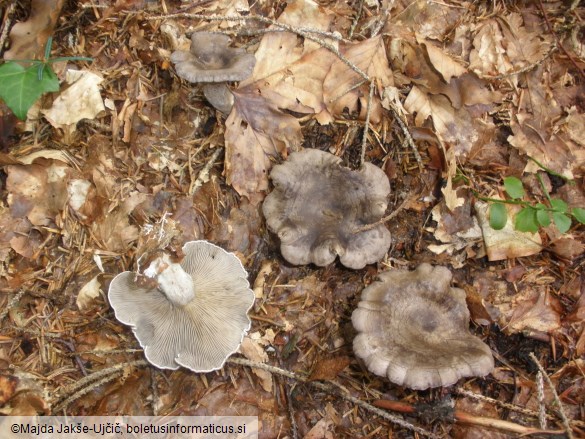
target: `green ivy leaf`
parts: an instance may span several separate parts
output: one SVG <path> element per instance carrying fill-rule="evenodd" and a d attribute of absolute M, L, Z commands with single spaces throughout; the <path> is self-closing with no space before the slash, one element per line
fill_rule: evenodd
<path fill-rule="evenodd" d="M 54 92 L 59 90 L 59 82 L 54 72 L 48 64 L 44 65 L 42 69 L 42 79 L 39 81 L 39 63 L 34 63 L 30 66 L 26 68 L 15 62 L 7 62 L 0 66 L 0 97 L 19 119 L 25 120 L 29 109 L 43 93 L 50 92 Z"/>
<path fill-rule="evenodd" d="M 530 232 L 534 233 L 538 231 L 538 224 L 536 216 L 537 209 L 530 207 L 525 207 L 518 212 L 515 219 L 515 229 L 522 232 Z"/>
<path fill-rule="evenodd" d="M 568 204 L 563 201 L 559 199 L 552 199 L 550 200 L 551 206 L 555 211 L 562 213 L 567 213 L 568 209 Z"/>
<path fill-rule="evenodd" d="M 523 186 L 522 181 L 519 179 L 513 176 L 504 178 L 504 186 L 506 191 L 511 198 L 516 199 L 521 199 L 524 195 L 525 192 Z"/>
<path fill-rule="evenodd" d="M 564 234 L 565 233 L 570 229 L 571 225 L 571 218 L 566 215 L 562 213 L 557 212 L 553 212 L 552 214 L 553 220 L 558 229 L 560 233 Z"/>
<path fill-rule="evenodd" d="M 585 209 L 581 208 L 573 208 L 572 211 L 573 216 L 577 219 L 576 220 L 582 224 L 585 224 Z"/>
<path fill-rule="evenodd" d="M 499 230 L 503 229 L 507 221 L 507 212 L 504 203 L 499 203 L 497 202 L 490 205 L 489 218 L 489 223 L 491 227 L 495 230 Z"/>
<path fill-rule="evenodd" d="M 547 206 L 541 203 L 537 203 L 535 207 L 536 209 L 536 215 L 537 221 L 541 226 L 545 227 L 550 225 L 550 216 L 548 211 L 547 210 Z"/>

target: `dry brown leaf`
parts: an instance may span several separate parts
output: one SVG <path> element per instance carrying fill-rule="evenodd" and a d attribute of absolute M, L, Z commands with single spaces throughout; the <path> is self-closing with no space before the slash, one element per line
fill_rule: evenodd
<path fill-rule="evenodd" d="M 252 204 L 257 204 L 264 198 L 268 185 L 268 172 L 271 167 L 271 159 L 286 155 L 288 149 L 296 149 L 303 141 L 299 121 L 289 114 L 284 113 L 281 109 L 310 114 L 322 113 L 325 109 L 322 87 L 323 80 L 333 59 L 333 55 L 310 40 L 305 40 L 300 46 L 296 35 L 286 32 L 274 32 L 265 34 L 255 55 L 257 60 L 252 76 L 241 83 L 239 88 L 234 91 L 234 108 L 226 122 L 225 143 L 226 149 L 225 168 L 226 180 L 239 194 L 247 197 Z M 278 21 L 286 24 L 328 30 L 332 15 L 311 0 L 297 0 L 286 7 Z"/>
<path fill-rule="evenodd" d="M 42 160 L 30 165 L 12 165 L 5 168 L 8 175 L 7 181 L 8 201 L 12 215 L 16 218 L 27 217 L 33 225 L 49 225 L 64 207 L 67 200 L 67 180 L 73 170 L 61 162 L 54 160 Z"/>
<path fill-rule="evenodd" d="M 365 119 L 365 110 L 367 105 L 368 85 L 355 90 L 355 86 L 365 79 L 339 59 L 335 59 L 324 81 L 323 88 L 323 97 L 330 113 L 337 116 L 342 114 L 346 107 L 351 114 L 358 109 L 358 103 L 361 97 L 362 111 L 361 117 Z M 341 45 L 340 52 L 351 62 L 370 77 L 379 87 L 378 92 L 382 94 L 385 87 L 394 86 L 393 75 L 389 65 L 383 40 L 381 35 L 358 43 L 349 43 Z M 372 109 L 372 122 L 377 123 L 381 116 L 379 99 L 376 99 L 375 105 Z"/>
<path fill-rule="evenodd" d="M 99 297 L 101 285 L 98 279 L 99 274 L 94 277 L 81 288 L 77 296 L 76 302 L 77 306 L 80 311 L 85 311 L 93 302 L 95 298 Z"/>
<path fill-rule="evenodd" d="M 470 69 L 482 77 L 508 74 L 520 70 L 524 67 L 534 64 L 541 60 L 549 49 L 548 37 L 541 33 L 529 32 L 523 24 L 523 20 L 520 14 L 512 13 L 507 16 L 501 16 L 483 21 L 474 37 L 473 44 L 474 48 L 470 55 Z"/>
<path fill-rule="evenodd" d="M 261 340 L 258 332 L 244 337 L 240 346 L 239 351 L 247 358 L 252 361 L 260 363 L 266 363 L 268 360 L 268 356 L 264 350 L 263 346 L 261 344 Z M 256 368 L 252 368 L 252 372 L 260 378 L 260 383 L 263 389 L 267 392 L 272 392 L 273 381 L 271 373 L 265 370 Z"/>
<path fill-rule="evenodd" d="M 68 70 L 66 74 L 66 82 L 71 85 L 59 95 L 53 103 L 52 107 L 47 110 L 41 111 L 54 128 L 64 129 L 69 136 L 75 131 L 77 122 L 83 119 L 93 119 L 105 109 L 100 92 L 99 85 L 103 80 L 101 76 L 93 72 L 87 71 Z"/>
<path fill-rule="evenodd" d="M 31 7 L 31 14 L 29 18 L 26 22 L 18 23 L 14 25 L 10 32 L 11 46 L 10 50 L 6 51 L 3 58 L 7 60 L 14 59 L 24 60 L 31 59 L 43 59 L 46 42 L 51 35 L 56 24 L 61 10 L 66 0 L 32 0 Z"/>
<path fill-rule="evenodd" d="M 129 223 L 129 215 L 134 209 L 138 205 L 147 199 L 149 195 L 136 192 L 133 192 L 121 205 L 108 212 L 102 219 L 92 223 L 92 232 L 100 248 L 107 251 L 121 253 L 127 250 L 131 243 L 135 241 L 139 235 L 139 228 Z"/>
<path fill-rule="evenodd" d="M 506 224 L 502 230 L 494 230 L 489 224 L 489 204 L 480 201 L 476 201 L 475 206 L 476 213 L 482 230 L 487 253 L 489 261 L 494 261 L 532 255 L 539 253 L 542 249 L 542 239 L 538 233 L 521 232 L 514 229 L 513 220 L 519 208 L 518 206 L 506 204 L 506 208 L 508 213 L 508 219 Z"/>
<path fill-rule="evenodd" d="M 313 369 L 308 379 L 311 380 L 332 380 L 336 378 L 338 374 L 344 370 L 351 362 L 350 358 L 346 356 L 338 356 L 319 360 Z"/>
<path fill-rule="evenodd" d="M 468 153 L 479 138 L 479 135 L 473 123 L 471 116 L 464 108 L 456 110 L 445 96 L 439 95 L 431 95 L 424 92 L 423 89 L 417 86 L 413 86 L 404 104 L 405 109 L 411 113 L 416 113 L 415 120 L 416 126 L 422 127 L 428 117 L 432 117 L 433 124 L 437 135 L 444 145 L 454 148 L 455 156 L 460 157 L 464 156 Z"/>
<path fill-rule="evenodd" d="M 11 375 L 1 374 L 0 377 L 0 406 L 4 405 L 14 394 L 17 385 L 19 380 L 16 376 Z"/>
<path fill-rule="evenodd" d="M 538 287 L 533 295 L 526 300 L 517 302 L 513 307 L 513 311 L 506 329 L 507 333 L 515 333 L 525 331 L 533 331 L 545 333 L 549 333 L 561 327 L 558 301 L 548 293 Z"/>
<path fill-rule="evenodd" d="M 280 111 L 248 87 L 246 90 L 238 90 L 234 93 L 235 97 L 234 109 L 226 121 L 225 141 L 226 149 L 225 166 L 226 182 L 232 185 L 239 194 L 247 197 L 252 204 L 256 205 L 263 199 L 268 188 L 268 172 L 271 167 L 271 158 L 286 154 L 288 148 L 298 148 L 302 139 L 300 125 L 297 119 Z"/>
<path fill-rule="evenodd" d="M 452 77 L 458 77 L 467 72 L 467 69 L 459 62 L 454 59 L 446 52 L 428 41 L 426 41 L 419 35 L 417 35 L 417 41 L 425 46 L 431 63 L 447 83 L 451 80 Z"/>

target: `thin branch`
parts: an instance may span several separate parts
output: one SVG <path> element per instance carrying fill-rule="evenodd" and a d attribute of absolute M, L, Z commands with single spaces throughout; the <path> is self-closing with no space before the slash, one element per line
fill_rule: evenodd
<path fill-rule="evenodd" d="M 384 224 L 392 219 L 400 213 L 410 201 L 412 199 L 409 197 L 402 202 L 393 212 L 374 223 L 368 224 L 355 229 L 351 232 L 354 234 L 373 229 L 380 225 Z"/>
<path fill-rule="evenodd" d="M 192 197 L 202 185 L 204 182 L 208 181 L 209 177 L 209 173 L 215 162 L 223 150 L 223 148 L 219 147 L 214 152 L 207 162 L 201 170 L 196 180 L 193 180 L 190 185 L 188 193 Z"/>
<path fill-rule="evenodd" d="M 566 433 L 569 439 L 573 439 L 572 431 L 569 420 L 566 414 L 562 403 L 559 397 L 555 387 L 544 369 L 533 352 L 532 351 L 529 355 L 540 371 L 547 382 L 550 388 L 554 398 L 556 405 L 557 403 L 559 414 L 560 416 L 566 431 Z"/>
<path fill-rule="evenodd" d="M 279 22 L 259 15 L 239 16 L 231 16 L 211 15 L 184 13 L 177 13 L 175 14 L 161 15 L 144 18 L 147 20 L 154 20 L 180 18 L 186 18 L 210 21 L 229 21 L 238 22 L 257 21 L 266 24 L 271 25 L 298 35 L 317 43 L 322 47 L 333 53 L 345 64 L 365 80 L 370 81 L 370 77 L 341 53 L 337 47 L 325 41 L 321 38 L 316 37 L 313 33 L 323 34 L 322 30 L 306 30 L 310 28 L 298 27 Z"/>
<path fill-rule="evenodd" d="M 254 362 L 246 359 L 235 357 L 227 359 L 227 363 L 262 369 L 272 373 L 287 377 L 299 382 L 311 385 L 329 394 L 339 396 L 344 399 L 393 423 L 415 432 L 423 436 L 435 439 L 439 439 L 439 436 L 419 427 L 413 425 L 401 418 L 390 414 L 370 404 L 344 392 L 339 392 L 339 386 L 332 382 L 309 381 L 306 377 L 300 375 L 268 364 Z"/>
<path fill-rule="evenodd" d="M 375 85 L 374 80 L 370 84 L 369 94 L 368 98 L 366 116 L 364 129 L 361 148 L 360 163 L 360 168 L 363 168 L 365 161 L 365 156 L 367 145 L 367 138 L 369 129 L 371 112 L 373 96 Z"/>

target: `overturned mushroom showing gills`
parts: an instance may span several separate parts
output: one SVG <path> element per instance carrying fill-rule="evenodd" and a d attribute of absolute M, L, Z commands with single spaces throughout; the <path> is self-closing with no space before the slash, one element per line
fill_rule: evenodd
<path fill-rule="evenodd" d="M 209 32 L 197 32 L 192 34 L 190 51 L 177 51 L 173 52 L 170 59 L 174 63 L 177 74 L 182 78 L 194 83 L 203 83 L 203 91 L 206 98 L 215 108 L 226 114 L 230 113 L 234 100 L 233 95 L 225 82 L 240 81 L 250 76 L 254 68 L 256 60 L 254 55 L 246 53 L 243 49 L 228 47 L 231 39 L 226 35 Z"/>
<path fill-rule="evenodd" d="M 490 348 L 478 338 L 469 333 L 468 328 L 470 315 L 465 302 L 465 291 L 449 286 L 453 275 L 446 267 L 433 267 L 425 262 L 412 272 L 396 270 L 380 273 L 380 279 L 364 289 L 360 303 L 352 315 L 352 323 L 359 333 L 354 340 L 353 347 L 355 354 L 364 361 L 371 372 L 381 376 L 386 376 L 396 384 L 419 390 L 435 387 L 452 385 L 462 377 L 484 376 L 493 370 L 494 363 Z"/>
<path fill-rule="evenodd" d="M 387 251 L 391 242 L 389 230 L 382 224 L 365 231 L 356 231 L 362 226 L 373 223 L 381 219 L 386 209 L 390 186 L 387 176 L 382 170 L 367 162 L 361 169 L 355 171 L 342 166 L 340 158 L 329 153 L 313 149 L 306 149 L 292 153 L 284 164 L 275 166 L 270 175 L 275 187 L 264 201 L 263 212 L 269 229 L 278 234 L 281 242 L 281 253 L 288 262 L 298 265 L 312 263 L 322 267 L 332 263 L 339 254 L 341 264 L 354 269 L 361 269 L 367 264 L 378 262 Z"/>
<path fill-rule="evenodd" d="M 143 350 L 148 361 L 159 368 L 174 369 L 183 366 L 197 372 L 207 372 L 221 368 L 228 357 L 237 350 L 246 332 L 250 327 L 250 320 L 247 313 L 254 301 L 254 293 L 249 287 L 246 271 L 236 256 L 207 241 L 192 241 L 183 246 L 184 258 L 180 264 L 172 262 L 167 255 L 155 259 L 142 275 L 131 272 L 124 272 L 115 277 L 110 284 L 108 296 L 118 321 L 130 325 Z"/>

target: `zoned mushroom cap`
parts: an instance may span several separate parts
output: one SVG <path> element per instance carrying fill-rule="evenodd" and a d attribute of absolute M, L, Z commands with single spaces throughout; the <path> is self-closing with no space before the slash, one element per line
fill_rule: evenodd
<path fill-rule="evenodd" d="M 478 338 L 468 332 L 469 316 L 463 289 L 449 287 L 453 275 L 446 267 L 433 267 L 425 262 L 412 272 L 396 270 L 380 273 L 380 279 L 363 290 L 362 299 L 352 316 L 352 323 L 359 333 L 354 340 L 353 347 L 355 354 L 364 361 L 371 372 L 381 376 L 386 376 L 395 384 L 422 390 L 431 387 L 454 385 L 461 377 L 484 376 L 493 371 L 494 363 L 490 348 Z"/>
<path fill-rule="evenodd" d="M 124 272 L 115 277 L 110 284 L 108 296 L 117 318 L 120 322 L 130 325 L 145 353 L 147 360 L 159 368 L 174 369 L 183 366 L 197 372 L 207 372 L 221 368 L 228 357 L 237 350 L 251 323 L 247 313 L 254 301 L 254 293 L 249 287 L 246 271 L 236 256 L 207 241 L 191 241 L 183 246 L 184 258 L 180 264 L 172 264 L 167 256 L 155 260 L 145 272 L 156 277 L 158 287 L 150 287 L 147 282 L 139 282 L 146 277 L 132 272 Z M 188 277 L 193 284 L 188 285 Z"/>
<path fill-rule="evenodd" d="M 256 61 L 255 56 L 247 53 L 242 48 L 229 48 L 230 39 L 227 35 L 205 32 L 197 32 L 192 34 L 190 51 L 177 51 L 173 52 L 170 59 L 174 63 L 177 74 L 181 77 L 191 82 L 202 82 L 206 83 L 217 82 L 240 81 L 250 76 L 254 68 Z"/>
<path fill-rule="evenodd" d="M 305 149 L 291 154 L 285 163 L 275 166 L 270 175 L 275 188 L 266 198 L 263 204 L 263 212 L 269 229 L 278 235 L 281 241 L 281 253 L 288 262 L 298 265 L 313 263 L 321 267 L 332 263 L 338 255 L 342 264 L 349 268 L 360 269 L 366 265 L 379 261 L 387 251 L 391 242 L 390 231 L 382 224 L 368 231 L 356 232 L 363 225 L 374 223 L 381 219 L 387 207 L 387 198 L 390 192 L 390 184 L 384 172 L 368 162 L 360 169 L 355 171 L 341 166 L 341 159 L 329 153 L 313 149 Z"/>

